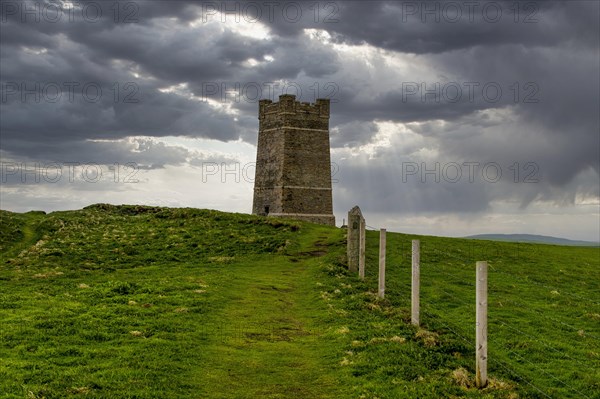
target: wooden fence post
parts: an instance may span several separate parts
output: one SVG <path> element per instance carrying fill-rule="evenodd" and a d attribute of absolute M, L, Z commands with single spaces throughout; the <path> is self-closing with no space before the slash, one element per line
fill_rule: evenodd
<path fill-rule="evenodd" d="M 386 253 L 386 229 L 380 229 L 380 234 L 379 257 L 379 284 L 378 295 L 380 298 L 384 298 L 385 290 L 385 275 Z"/>
<path fill-rule="evenodd" d="M 359 231 L 359 277 L 364 280 L 365 274 L 365 263 L 366 241 L 366 224 L 364 218 L 361 217 Z"/>
<path fill-rule="evenodd" d="M 488 293 L 487 294 L 488 264 L 484 261 L 478 261 L 476 264 L 476 386 L 483 389 L 487 384 L 487 315 Z"/>
<path fill-rule="evenodd" d="M 420 240 L 412 240 L 412 273 L 411 296 L 411 321 L 414 326 L 419 326 L 420 322 Z"/>

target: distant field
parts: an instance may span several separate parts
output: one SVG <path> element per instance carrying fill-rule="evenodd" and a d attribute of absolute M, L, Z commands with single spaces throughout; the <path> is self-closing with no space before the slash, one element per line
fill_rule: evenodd
<path fill-rule="evenodd" d="M 557 245 L 599 247 L 600 243 L 589 241 L 572 240 L 548 236 L 525 234 L 480 234 L 466 237 L 464 238 L 512 242 L 531 243 L 541 243 Z"/>
<path fill-rule="evenodd" d="M 125 206 L 95 205 L 79 211 L 17 214 L 0 210 L 0 398 L 432 398 L 600 398 L 600 249 L 388 234 L 386 300 L 376 298 L 378 232 L 367 232 L 367 275 L 364 282 L 345 270 L 345 232 L 338 228 L 206 210 Z M 474 355 L 475 263 L 478 259 L 490 261 L 489 328 L 490 387 L 482 390 L 473 389 Z M 410 239 L 421 239 L 422 329 L 410 327 Z"/>

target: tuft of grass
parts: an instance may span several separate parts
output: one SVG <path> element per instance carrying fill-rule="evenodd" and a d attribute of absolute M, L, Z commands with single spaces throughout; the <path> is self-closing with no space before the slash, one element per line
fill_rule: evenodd
<path fill-rule="evenodd" d="M 472 388 L 475 384 L 474 377 L 470 376 L 468 371 L 465 368 L 461 367 L 452 371 L 452 378 L 457 385 L 463 388 Z"/>
<path fill-rule="evenodd" d="M 415 333 L 415 337 L 421 340 L 426 347 L 432 347 L 436 346 L 438 342 L 439 336 L 437 333 L 425 330 L 426 329 L 417 329 L 419 330 Z"/>

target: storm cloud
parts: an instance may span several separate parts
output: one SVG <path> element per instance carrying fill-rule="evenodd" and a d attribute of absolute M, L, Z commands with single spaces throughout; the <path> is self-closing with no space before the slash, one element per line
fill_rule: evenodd
<path fill-rule="evenodd" d="M 332 159 L 335 163 L 334 206 L 338 216 L 357 203 L 369 211 L 397 218 L 414 215 L 485 215 L 495 212 L 499 204 L 514 204 L 516 212 L 529 213 L 540 207 L 554 206 L 579 215 L 581 204 L 592 204 L 590 224 L 598 220 L 600 158 L 599 3 L 590 1 L 476 2 L 384 1 L 304 2 L 168 1 L 25 1 L 2 1 L 0 30 L 1 152 L 4 162 L 74 162 L 110 165 L 116 162 L 134 162 L 147 169 L 165 169 L 183 176 L 206 162 L 227 164 L 252 161 L 256 141 L 258 100 L 290 93 L 307 102 L 323 96 L 332 99 L 331 135 Z M 56 200 L 41 194 L 27 203 L 54 210 Z M 19 179 L 3 178 L 3 190 L 19 190 Z M 251 203 L 251 191 L 245 185 L 235 201 Z M 15 199 L 5 193 L 2 208 L 16 208 Z M 598 239 L 596 231 L 589 226 L 586 238 Z M 196 140 L 197 146 L 182 144 L 179 140 Z M 460 166 L 461 177 L 457 179 L 456 165 Z M 28 195 L 37 196 L 28 185 Z M 188 168 L 185 173 L 171 167 Z M 203 207 L 201 199 L 192 203 Z"/>

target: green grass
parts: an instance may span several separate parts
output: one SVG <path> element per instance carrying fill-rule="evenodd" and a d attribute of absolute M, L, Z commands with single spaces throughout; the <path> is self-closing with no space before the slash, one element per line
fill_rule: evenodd
<path fill-rule="evenodd" d="M 367 275 L 363 282 L 345 270 L 345 230 L 305 223 L 204 210 L 129 206 L 94 205 L 79 211 L 17 214 L 0 210 L 0 398 L 433 398 L 600 398 L 600 249 L 412 236 L 388 233 L 386 299 L 376 298 L 378 232 L 367 232 Z M 474 287 L 476 259 L 490 261 L 489 328 L 490 387 L 482 390 L 473 389 L 474 359 Z M 421 239 L 422 329 L 410 326 L 410 239 Z"/>

